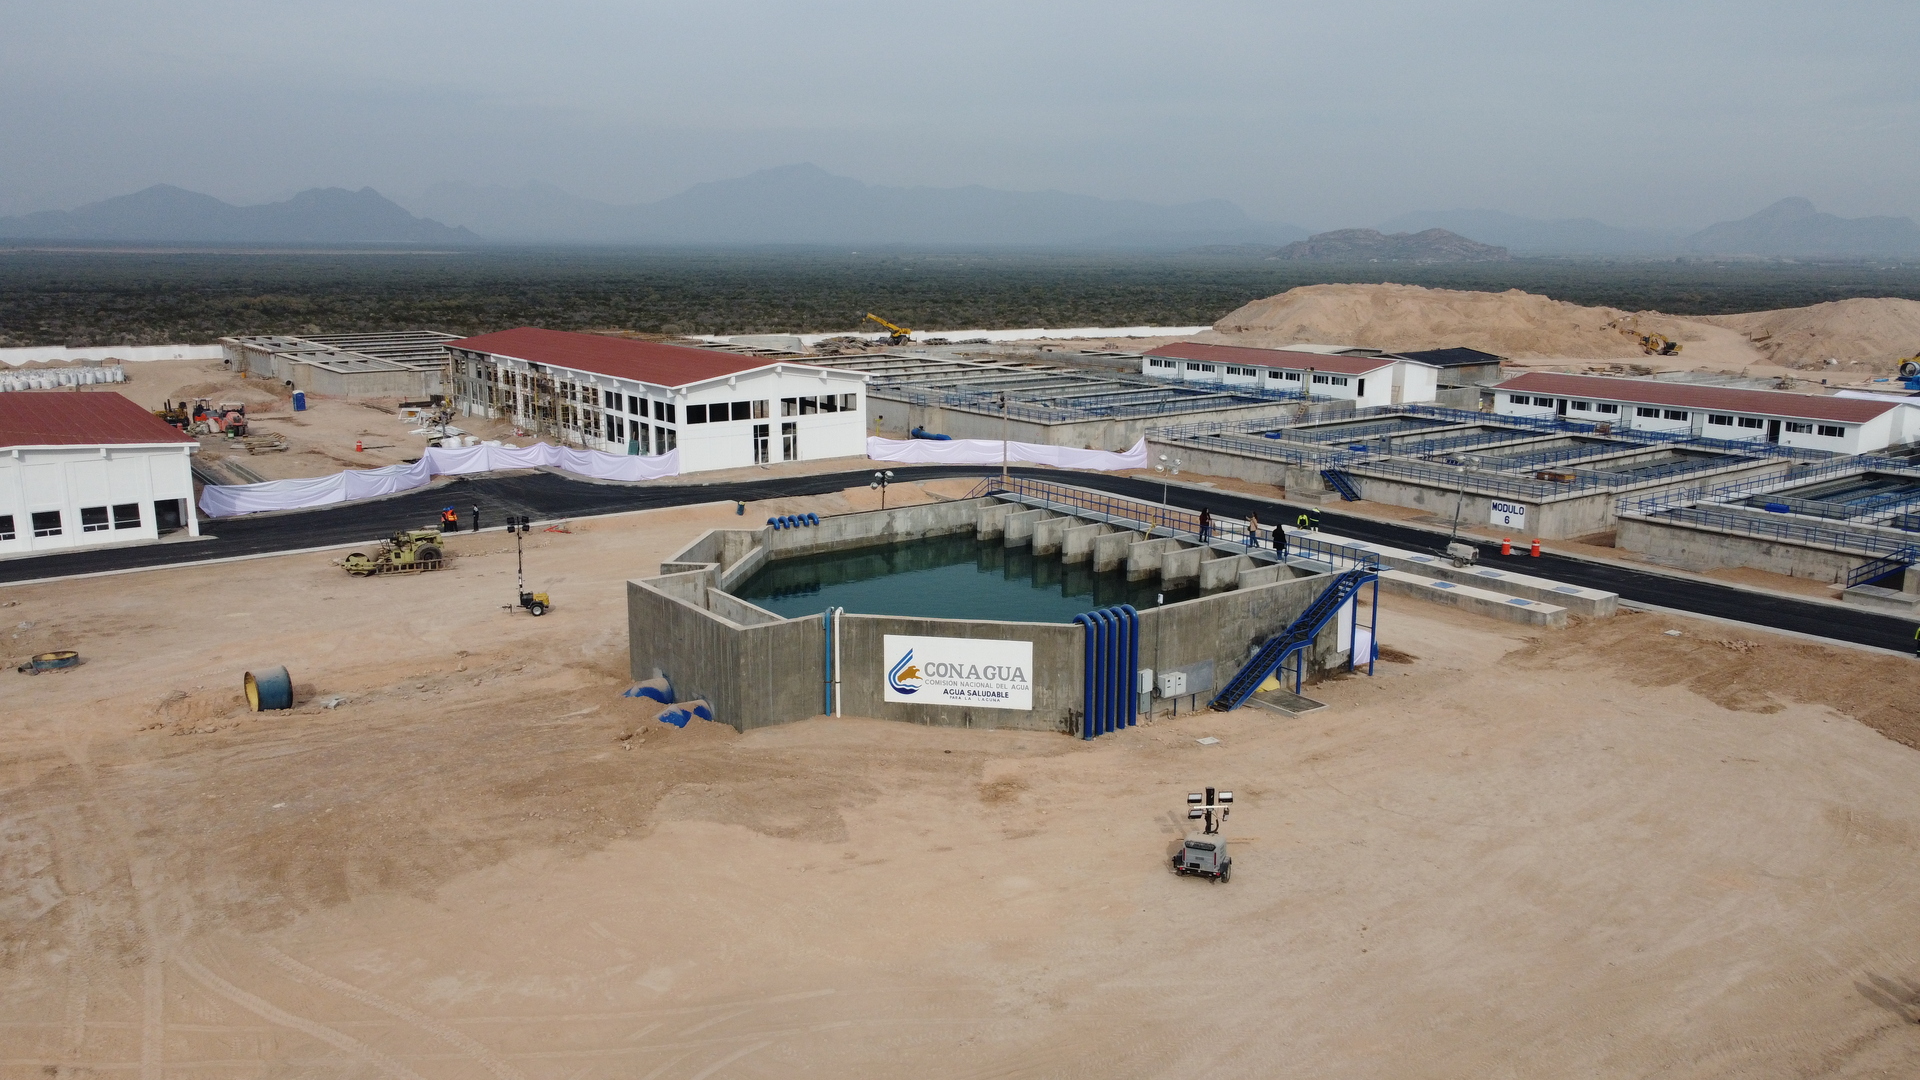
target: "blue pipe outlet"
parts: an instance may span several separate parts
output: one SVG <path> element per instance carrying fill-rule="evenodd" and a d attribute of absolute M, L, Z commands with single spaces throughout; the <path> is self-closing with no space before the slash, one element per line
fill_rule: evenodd
<path fill-rule="evenodd" d="M 1094 733 L 1093 726 L 1095 691 L 1095 641 L 1096 633 L 1090 615 L 1083 613 L 1074 616 L 1072 621 L 1083 628 L 1083 684 L 1082 739 L 1091 739 Z"/>
<path fill-rule="evenodd" d="M 1139 638 L 1140 616 L 1138 611 L 1130 605 L 1124 603 L 1119 609 L 1128 620 L 1128 648 L 1126 669 L 1123 673 L 1127 705 L 1126 726 L 1136 726 L 1138 709 L 1138 690 L 1135 683 L 1139 669 Z"/>

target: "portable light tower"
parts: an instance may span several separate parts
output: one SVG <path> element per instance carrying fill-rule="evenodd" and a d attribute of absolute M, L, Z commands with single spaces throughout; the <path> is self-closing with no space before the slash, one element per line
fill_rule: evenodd
<path fill-rule="evenodd" d="M 1209 786 L 1203 793 L 1189 793 L 1187 797 L 1189 820 L 1205 820 L 1204 834 L 1216 834 L 1228 816 L 1233 800 L 1233 793 L 1229 791 L 1219 791 Z M 1214 815 L 1217 810 L 1219 815 L 1217 821 Z"/>

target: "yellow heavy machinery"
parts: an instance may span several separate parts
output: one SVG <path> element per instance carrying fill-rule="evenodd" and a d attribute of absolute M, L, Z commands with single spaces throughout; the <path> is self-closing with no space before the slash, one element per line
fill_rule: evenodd
<path fill-rule="evenodd" d="M 1649 355 L 1671 356 L 1679 354 L 1682 348 L 1681 344 L 1668 338 L 1664 335 L 1657 333 L 1637 335 L 1644 352 Z"/>
<path fill-rule="evenodd" d="M 898 346 L 907 343 L 911 340 L 912 330 L 895 324 L 870 312 L 865 315 L 865 319 L 879 324 L 890 332 L 889 344 Z"/>

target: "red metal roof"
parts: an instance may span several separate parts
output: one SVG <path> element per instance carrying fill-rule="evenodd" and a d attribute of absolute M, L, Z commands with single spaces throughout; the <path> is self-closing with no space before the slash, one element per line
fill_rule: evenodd
<path fill-rule="evenodd" d="M 1534 372 L 1511 378 L 1493 388 L 1500 392 L 1519 391 L 1558 396 L 1702 410 L 1857 423 L 1868 421 L 1900 406 L 1895 403 L 1778 391 L 1743 389 L 1629 378 Z"/>
<path fill-rule="evenodd" d="M 1145 355 L 1217 363 L 1268 367 L 1303 371 L 1308 369 L 1338 374 L 1363 375 L 1395 363 L 1391 358 L 1333 355 L 1239 346 L 1231 346 L 1186 342 L 1176 342 L 1150 351 Z"/>
<path fill-rule="evenodd" d="M 664 387 L 674 387 L 772 366 L 776 361 L 711 350 L 592 334 L 524 327 L 448 342 L 446 347 L 503 356 L 530 362 L 607 375 Z"/>
<path fill-rule="evenodd" d="M 0 393 L 0 447 L 71 445 L 144 445 L 174 443 L 197 444 L 197 440 L 154 416 L 150 411 L 118 393 L 105 391 L 78 391 L 68 390 L 8 392 Z"/>

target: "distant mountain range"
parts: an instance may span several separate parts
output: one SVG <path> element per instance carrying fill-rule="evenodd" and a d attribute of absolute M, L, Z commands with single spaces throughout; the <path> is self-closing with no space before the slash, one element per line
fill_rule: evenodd
<path fill-rule="evenodd" d="M 1623 256 L 1674 253 L 1685 233 L 1630 229 L 1607 225 L 1590 218 L 1542 220 L 1486 209 L 1467 209 L 1403 214 L 1379 225 L 1382 231 L 1416 231 L 1439 228 L 1528 255 L 1588 255 Z"/>
<path fill-rule="evenodd" d="M 1506 260 L 1511 257 L 1507 249 L 1474 241 L 1444 229 L 1434 228 L 1415 233 L 1400 232 L 1388 235 L 1374 229 L 1344 229 L 1318 234 L 1282 247 L 1269 256 L 1273 259 L 1354 262 L 1388 261 L 1403 262 L 1469 262 Z"/>
<path fill-rule="evenodd" d="M 831 174 L 809 163 L 759 171 L 740 178 L 699 184 L 679 194 L 651 203 L 621 206 L 580 198 L 543 183 L 516 188 L 443 183 L 408 201 L 413 212 L 469 228 L 490 240 L 527 243 L 884 245 L 1173 248 L 1212 243 L 1283 243 L 1306 236 L 1303 228 L 1255 221 L 1233 203 L 1217 199 L 1174 205 L 1097 198 L 1054 191 L 1018 192 L 975 186 L 944 188 L 881 186 Z"/>
<path fill-rule="evenodd" d="M 355 192 L 335 187 L 306 190 L 283 202 L 242 207 L 163 183 L 126 196 L 116 197 L 68 211 L 50 211 L 0 219 L 0 239 L 21 240 L 136 243 L 233 243 L 473 245 L 482 239 L 469 231 L 417 217 L 368 187 Z"/>
<path fill-rule="evenodd" d="M 1920 227 L 1911 218 L 1883 216 L 1848 219 L 1817 211 L 1809 199 L 1795 197 L 1784 199 L 1742 220 L 1715 224 L 1686 239 L 1684 247 L 1687 252 L 1706 255 L 1743 255 L 1785 257 L 1920 257 Z"/>

